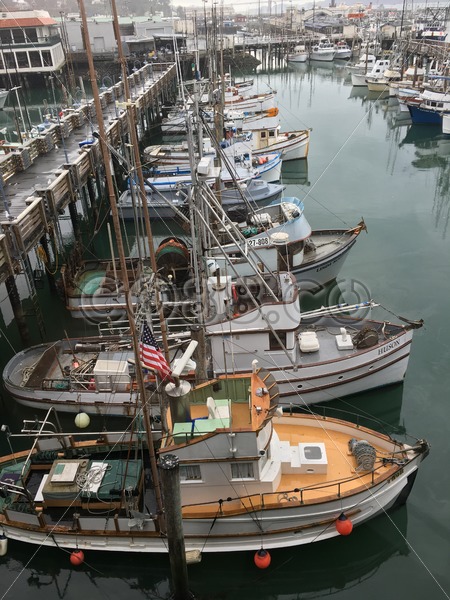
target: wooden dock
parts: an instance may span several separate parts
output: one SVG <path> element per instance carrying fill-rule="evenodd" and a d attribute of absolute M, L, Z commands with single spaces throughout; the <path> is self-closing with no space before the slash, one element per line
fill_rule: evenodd
<path fill-rule="evenodd" d="M 13 275 L 24 271 L 23 263 L 27 256 L 55 224 L 64 209 L 68 206 L 72 210 L 80 195 L 96 178 L 99 194 L 104 190 L 98 174 L 102 171 L 102 160 L 99 141 L 91 136 L 97 122 L 93 100 L 67 110 L 53 123 L 49 123 L 42 133 L 20 145 L 2 145 L 4 154 L 0 156 L 0 223 L 2 231 L 0 235 L 0 284 Z M 159 110 L 159 106 L 176 83 L 176 69 L 174 64 L 153 65 L 147 64 L 128 77 L 137 124 L 142 134 L 150 111 Z M 124 101 L 124 84 L 120 82 L 100 94 L 108 143 L 116 149 L 129 130 L 127 112 L 123 108 L 116 110 L 116 102 Z M 89 140 L 85 145 L 79 143 Z"/>

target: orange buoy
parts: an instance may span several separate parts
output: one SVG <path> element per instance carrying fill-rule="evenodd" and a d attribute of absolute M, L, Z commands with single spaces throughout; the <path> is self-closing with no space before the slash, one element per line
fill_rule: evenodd
<path fill-rule="evenodd" d="M 344 536 L 348 535 L 352 532 L 353 526 L 353 524 L 351 520 L 343 513 L 341 513 L 341 514 L 335 522 L 336 529 L 340 535 L 344 535 Z"/>
<path fill-rule="evenodd" d="M 72 565 L 77 566 L 81 565 L 84 561 L 84 553 L 80 550 L 76 550 L 71 553 L 70 557 L 70 561 Z"/>
<path fill-rule="evenodd" d="M 268 551 L 265 550 L 261 548 L 261 549 L 256 552 L 254 556 L 254 561 L 256 566 L 260 569 L 264 569 L 268 568 L 271 562 L 271 557 Z"/>

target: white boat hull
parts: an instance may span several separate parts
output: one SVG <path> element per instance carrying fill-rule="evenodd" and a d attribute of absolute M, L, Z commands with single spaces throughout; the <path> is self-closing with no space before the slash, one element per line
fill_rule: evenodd
<path fill-rule="evenodd" d="M 348 500 L 341 499 L 328 503 L 329 526 L 323 527 L 324 512 L 313 508 L 306 514 L 303 506 L 286 509 L 281 517 L 280 510 L 269 511 L 265 514 L 249 512 L 248 516 L 214 520 L 210 519 L 183 521 L 185 551 L 225 552 L 258 551 L 261 547 L 261 531 L 264 531 L 264 549 L 292 547 L 333 538 L 340 536 L 334 525 L 335 519 L 343 512 L 350 512 L 352 522 L 355 527 L 391 508 L 409 484 L 408 478 L 413 478 L 417 472 L 418 464 L 412 463 L 385 492 L 382 485 L 366 491 Z M 76 530 L 71 534 L 60 534 L 53 528 L 44 533 L 30 525 L 28 529 L 19 529 L 8 523 L 1 523 L 4 535 L 9 539 L 41 546 L 89 551 L 148 553 L 168 553 L 168 547 L 166 538 L 155 532 L 153 525 L 138 531 L 136 527 L 130 527 L 130 519 L 115 519 L 99 516 L 96 520 L 96 530 L 106 533 L 110 531 L 113 535 L 101 537 L 95 531 L 86 529 Z M 239 530 L 239 535 L 231 535 L 230 531 Z M 358 510 L 354 513 L 354 506 L 358 506 Z M 149 535 L 148 528 L 153 535 Z"/>
<path fill-rule="evenodd" d="M 301 354 L 296 361 L 295 367 L 287 363 L 284 353 L 269 353 L 256 350 L 240 352 L 240 348 L 235 348 L 229 340 L 224 340 L 225 353 L 228 369 L 233 368 L 236 373 L 244 373 L 252 359 L 257 358 L 262 367 L 271 372 L 278 383 L 280 394 L 280 402 L 284 404 L 316 404 L 401 382 L 405 376 L 409 358 L 413 332 L 407 330 L 402 334 L 382 345 L 373 347 L 352 356 L 352 350 L 338 359 L 325 360 L 318 357 L 318 353 Z M 215 367 L 218 373 L 224 372 L 221 364 Z M 320 341 L 320 332 L 317 333 Z"/>

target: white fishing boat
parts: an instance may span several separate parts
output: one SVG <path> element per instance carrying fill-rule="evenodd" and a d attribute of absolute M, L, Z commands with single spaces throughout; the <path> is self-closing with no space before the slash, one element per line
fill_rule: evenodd
<path fill-rule="evenodd" d="M 335 47 L 333 43 L 327 38 L 321 38 L 318 42 L 312 45 L 310 53 L 310 59 L 314 61 L 319 61 L 330 62 L 334 60 L 336 53 Z"/>
<path fill-rule="evenodd" d="M 269 183 L 261 179 L 250 177 L 239 182 L 237 186 L 232 182 L 221 182 L 218 190 L 216 180 L 210 180 L 208 185 L 220 196 L 222 204 L 225 210 L 240 203 L 248 202 L 252 205 L 265 204 L 279 198 L 284 190 L 284 186 L 278 183 Z M 192 177 L 180 177 L 177 183 L 171 187 L 163 187 L 151 185 L 146 186 L 146 199 L 151 219 L 161 219 L 172 218 L 178 213 L 188 214 L 188 204 L 187 200 L 192 184 Z M 140 193 L 136 189 L 133 197 L 133 190 L 127 189 L 120 196 L 117 203 L 121 217 L 126 220 L 135 220 L 142 217 L 142 208 L 143 200 Z"/>
<path fill-rule="evenodd" d="M 334 45 L 335 53 L 334 60 L 347 60 L 351 58 L 352 54 L 352 49 L 345 40 L 338 40 Z"/>
<path fill-rule="evenodd" d="M 403 325 L 367 318 L 368 311 L 377 306 L 374 302 L 364 302 L 352 307 L 341 305 L 308 312 L 300 312 L 298 284 L 293 274 L 268 272 L 235 279 L 219 272 L 207 280 L 206 300 L 203 307 L 205 332 L 208 338 L 212 368 L 217 375 L 229 372 L 240 374 L 247 372 L 255 358 L 272 373 L 279 386 L 280 402 L 284 404 L 295 403 L 314 404 L 403 381 L 406 372 L 414 329 L 423 323 L 406 321 Z M 5 388 L 19 403 L 35 408 L 55 407 L 65 412 L 94 411 L 99 414 L 128 415 L 133 408 L 133 369 L 129 369 L 133 351 L 126 339 L 63 340 L 36 346 L 18 353 L 6 365 L 3 374 Z M 196 322 L 195 299 L 186 303 L 181 313 Z M 345 314 L 359 310 L 355 317 Z M 225 272 L 234 272 L 230 264 Z"/>
<path fill-rule="evenodd" d="M 389 68 L 384 70 L 381 76 L 378 74 L 371 75 L 367 75 L 366 80 L 367 86 L 369 91 L 376 92 L 389 92 L 391 82 L 397 82 L 401 80 L 401 72 L 395 69 Z"/>
<path fill-rule="evenodd" d="M 204 552 L 256 552 L 255 560 L 267 565 L 267 549 L 300 545 L 350 534 L 353 528 L 405 502 L 412 488 L 421 462 L 430 452 L 426 440 L 401 441 L 349 421 L 310 414 L 282 413 L 279 408 L 278 388 L 272 376 L 259 368 L 256 360 L 252 372 L 241 376 L 223 377 L 192 388 L 186 381 L 166 385 L 171 403 L 166 414 L 167 424 L 157 451 L 148 452 L 154 438 L 147 438 L 139 419 L 128 429 L 119 431 L 83 429 L 81 433 L 61 431 L 54 409 L 50 409 L 44 419 L 25 422 L 19 438 L 20 447 L 13 450 L 17 436 L 4 424 L 12 454 L 0 457 L 0 523 L 5 547 L 8 540 L 71 551 L 71 561 L 82 563 L 87 552 L 169 553 L 167 519 L 180 515 L 180 549 L 199 559 Z M 169 508 L 168 498 L 175 488 L 179 504 Z M 29 437 L 28 450 L 23 450 L 23 436 Z M 172 471 L 171 480 L 166 479 L 165 471 Z M 156 459 L 162 468 L 158 472 Z"/>
<path fill-rule="evenodd" d="M 357 73 L 358 72 L 351 72 L 352 85 L 356 87 L 367 87 L 367 79 L 370 78 L 374 79 L 382 77 L 384 72 L 389 68 L 390 61 L 387 59 L 377 59 L 374 64 L 370 71 Z"/>
<path fill-rule="evenodd" d="M 221 149 L 225 155 L 231 156 L 247 154 L 258 157 L 271 152 L 280 152 L 284 164 L 286 161 L 307 158 L 309 149 L 310 129 L 296 131 L 282 132 L 278 123 L 269 128 L 247 129 L 247 123 L 244 124 L 245 130 L 243 134 L 235 133 L 235 123 L 226 125 L 225 139 L 220 142 Z M 144 152 L 144 160 L 147 165 L 185 166 L 189 164 L 189 144 L 186 140 L 178 144 L 161 144 L 145 147 Z M 209 155 L 215 157 L 217 153 L 213 146 L 210 138 L 203 138 L 202 156 Z M 198 153 L 195 158 L 199 158 Z"/>
<path fill-rule="evenodd" d="M 366 230 L 364 222 L 351 229 L 313 231 L 305 215 L 303 202 L 294 197 L 284 197 L 261 208 L 249 211 L 244 205 L 229 209 L 227 215 L 221 217 L 219 205 L 211 207 L 213 220 L 220 223 L 215 237 L 217 244 L 205 249 L 205 253 L 216 261 L 225 270 L 228 260 L 232 266 L 234 277 L 248 276 L 255 273 L 254 264 L 260 265 L 265 270 L 274 272 L 288 270 L 296 276 L 301 290 L 317 289 L 336 278 L 348 253 L 361 231 Z M 252 259 L 251 264 L 249 260 L 250 254 Z"/>
<path fill-rule="evenodd" d="M 288 62 L 295 63 L 306 63 L 309 57 L 309 53 L 304 45 L 298 45 L 294 47 L 293 52 L 288 53 L 287 58 Z"/>

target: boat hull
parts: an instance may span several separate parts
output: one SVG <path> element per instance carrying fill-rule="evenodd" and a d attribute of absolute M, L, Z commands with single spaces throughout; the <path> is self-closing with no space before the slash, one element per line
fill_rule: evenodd
<path fill-rule="evenodd" d="M 427 110 L 420 107 L 408 104 L 408 108 L 411 118 L 412 122 L 415 124 L 431 124 L 440 125 L 442 122 L 442 113 L 437 111 Z"/>
<path fill-rule="evenodd" d="M 265 549 L 293 547 L 340 536 L 335 527 L 335 521 L 341 513 L 349 513 L 354 528 L 394 507 L 399 497 L 405 502 L 404 491 L 411 492 L 411 486 L 408 480 L 416 474 L 421 458 L 410 464 L 388 489 L 382 490 L 383 486 L 377 486 L 348 499 L 338 499 L 327 504 L 328 519 L 324 519 L 324 512 L 311 507 L 307 512 L 299 502 L 292 502 L 296 507 L 263 511 L 249 511 L 247 515 L 227 518 L 183 520 L 185 551 L 198 551 L 212 553 L 255 551 L 260 549 L 263 536 Z M 115 519 L 99 516 L 95 521 L 95 529 L 87 528 L 82 519 L 81 528 L 69 532 L 61 533 L 50 524 L 43 530 L 32 523 L 24 527 L 17 527 L 0 516 L 0 525 L 6 538 L 34 545 L 87 551 L 149 553 L 168 553 L 167 539 L 154 530 L 153 522 L 145 523 L 142 531 L 130 526 L 131 518 Z"/>
<path fill-rule="evenodd" d="M 362 426 L 323 416 L 284 414 L 273 417 L 274 424 L 270 429 L 270 460 L 264 460 L 256 483 L 233 481 L 230 496 L 223 500 L 203 500 L 199 492 L 199 483 L 181 485 L 182 521 L 184 542 L 186 551 L 217 552 L 258 551 L 263 544 L 265 549 L 297 546 L 340 536 L 335 521 L 344 513 L 355 527 L 405 501 L 410 493 L 420 464 L 430 451 L 426 441 L 420 440 L 415 447 L 408 446 Z M 49 478 L 54 477 L 56 463 L 65 461 L 66 457 L 46 462 L 46 456 L 35 457 L 34 486 L 27 484 L 29 493 L 40 510 L 25 510 L 27 503 L 18 506 L 12 501 L 14 480 L 10 473 L 19 473 L 27 456 L 27 451 L 0 458 L 0 471 L 9 502 L 1 506 L 0 527 L 7 538 L 34 545 L 102 552 L 168 553 L 167 537 L 157 530 L 155 518 L 148 513 L 146 502 L 155 496 L 151 485 L 142 491 L 145 512 L 132 511 L 129 515 L 122 507 L 123 500 L 117 499 L 115 508 L 106 509 L 107 501 L 96 505 L 96 495 L 77 490 L 75 499 L 71 498 L 74 486 L 69 486 L 65 498 L 45 483 L 43 476 L 46 470 Z M 311 463 L 312 472 L 290 465 L 290 459 L 282 452 L 294 448 L 285 438 L 296 442 L 312 429 L 314 436 L 324 440 L 325 465 L 317 470 Z M 126 452 L 127 440 L 118 438 L 112 449 L 113 440 L 105 441 L 109 435 L 106 431 L 102 440 L 78 442 L 80 457 L 94 455 L 93 461 L 119 463 L 115 468 L 110 463 L 111 477 L 127 464 L 124 459 L 114 461 L 114 452 Z M 349 452 L 339 463 L 346 473 L 334 478 L 333 466 L 339 457 L 330 462 L 326 456 L 326 446 L 341 455 L 351 439 L 365 440 L 379 455 L 372 467 L 359 472 L 355 459 Z M 161 459 L 168 453 L 183 458 L 188 450 L 206 442 L 201 436 L 191 447 L 189 443 L 163 444 L 158 452 Z M 207 438 L 209 443 L 220 442 L 226 430 Z M 192 502 L 189 490 L 196 487 L 197 502 Z M 61 519 L 61 510 L 64 506 L 69 514 Z M 95 469 L 99 463 L 92 462 L 87 468 Z M 275 477 L 275 485 L 264 486 Z M 33 476 L 33 465 L 26 472 Z M 58 449 L 64 450 L 60 439 Z M 149 467 L 147 462 L 140 468 Z"/>
<path fill-rule="evenodd" d="M 278 384 L 281 404 L 307 405 L 321 403 L 370 390 L 402 382 L 405 376 L 409 358 L 413 331 L 406 329 L 396 336 L 363 351 L 342 351 L 337 358 L 334 349 L 326 346 L 326 334 L 322 335 L 319 327 L 316 331 L 320 346 L 319 352 L 307 353 L 298 353 L 294 366 L 286 360 L 283 352 L 275 353 L 253 350 L 251 354 L 240 351 L 243 346 L 241 337 L 240 347 L 236 348 L 227 339 L 224 342 L 228 368 L 232 367 L 236 373 L 243 373 L 248 367 L 248 363 L 256 357 L 263 368 L 271 372 Z M 216 364 L 216 372 L 221 374 L 223 365 Z M 344 317 L 341 322 L 342 328 L 347 324 Z M 307 329 L 307 321 L 302 319 L 302 323 Z M 326 321 L 319 321 L 324 328 Z M 366 323 L 370 328 L 370 320 Z M 329 322 L 328 327 L 334 326 Z M 351 326 L 349 321 L 347 327 Z"/>

